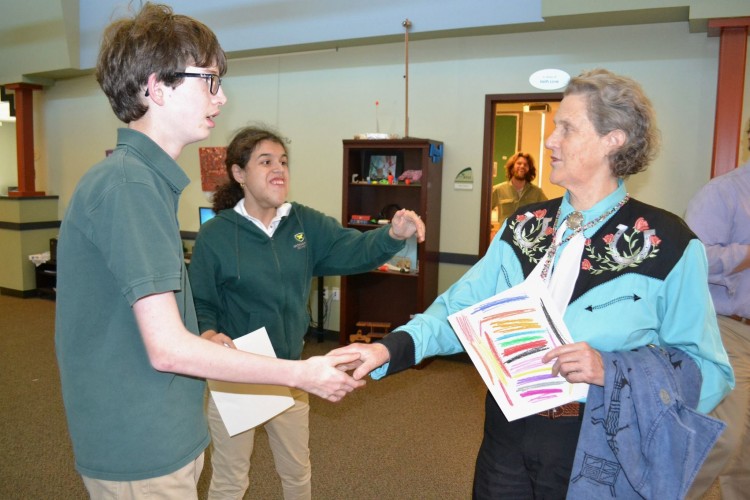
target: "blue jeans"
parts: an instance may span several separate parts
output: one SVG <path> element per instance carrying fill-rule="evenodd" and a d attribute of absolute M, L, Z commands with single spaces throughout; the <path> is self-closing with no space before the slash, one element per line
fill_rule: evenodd
<path fill-rule="evenodd" d="M 477 458 L 473 487 L 473 499 L 478 500 L 501 499 L 506 500 L 551 499 L 565 499 L 581 426 L 581 417 L 566 417 L 551 419 L 536 415 L 508 422 L 489 391 L 485 403 L 485 416 L 484 437 Z"/>

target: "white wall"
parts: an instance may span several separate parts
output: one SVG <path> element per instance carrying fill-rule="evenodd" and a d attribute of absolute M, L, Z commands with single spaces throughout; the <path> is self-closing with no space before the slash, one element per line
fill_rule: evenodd
<path fill-rule="evenodd" d="M 442 140 L 445 144 L 442 202 L 441 252 L 476 254 L 478 245 L 481 164 L 483 143 L 484 98 L 486 94 L 534 92 L 527 77 L 540 68 L 557 67 L 574 75 L 585 69 L 604 67 L 640 80 L 656 109 L 664 141 L 662 152 L 649 170 L 628 180 L 631 195 L 682 215 L 688 200 L 709 178 L 711 158 L 719 39 L 689 33 L 687 23 L 660 24 L 420 41 L 410 42 L 409 93 L 410 135 Z M 277 127 L 291 139 L 292 198 L 340 219 L 342 139 L 375 130 L 375 100 L 379 101 L 379 130 L 404 134 L 404 45 L 399 43 L 277 57 L 231 60 L 224 84 L 228 100 L 210 140 L 187 147 L 178 161 L 194 181 L 187 189 L 180 204 L 179 216 L 183 230 L 198 230 L 197 207 L 208 204 L 200 188 L 198 146 L 226 145 L 234 129 L 258 120 Z M 92 76 L 58 82 L 38 97 L 41 119 L 35 119 L 39 177 L 46 183 L 37 188 L 60 196 L 61 217 L 79 177 L 113 145 L 118 122 Z M 454 191 L 453 178 L 466 166 L 474 168 L 474 191 Z M 442 291 L 463 273 L 465 266 L 442 265 L 439 286 Z M 743 128 L 750 113 L 746 102 Z M 337 329 L 337 317 L 328 326 Z M 750 96 L 750 79 L 744 92 Z"/>
<path fill-rule="evenodd" d="M 452 180 L 459 171 L 470 165 L 478 182 L 482 156 L 484 100 L 485 94 L 533 92 L 527 77 L 538 68 L 558 67 L 574 75 L 587 68 L 605 67 L 640 80 L 655 106 L 665 141 L 662 154 L 648 171 L 635 177 L 628 183 L 633 196 L 681 214 L 689 197 L 708 179 L 711 159 L 718 39 L 688 32 L 686 23 L 663 24 L 410 42 L 410 135 L 445 141 L 441 251 L 470 254 L 477 252 L 478 239 L 479 185 L 472 191 L 454 191 Z M 291 140 L 293 198 L 340 218 L 341 182 L 341 139 L 375 129 L 375 100 L 380 101 L 379 130 L 402 134 L 404 126 L 404 49 L 401 43 L 297 55 L 231 61 L 224 86 L 230 100 L 217 121 L 217 127 L 210 140 L 186 148 L 179 161 L 195 181 L 186 192 L 179 211 L 184 230 L 197 230 L 197 206 L 207 204 L 199 186 L 198 146 L 225 145 L 234 129 L 258 119 L 280 128 Z M 48 193 L 59 194 L 63 211 L 78 178 L 112 146 L 118 124 L 92 76 L 60 82 L 44 92 L 41 154 L 39 169 L 48 169 Z"/>
<path fill-rule="evenodd" d="M 9 186 L 18 186 L 17 165 L 16 128 L 14 122 L 4 122 L 0 128 L 0 195 L 6 195 Z"/>

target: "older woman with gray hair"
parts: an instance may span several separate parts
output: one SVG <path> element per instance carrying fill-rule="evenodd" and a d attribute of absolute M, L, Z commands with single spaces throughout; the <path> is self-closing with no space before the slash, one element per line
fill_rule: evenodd
<path fill-rule="evenodd" d="M 565 498 L 570 484 L 597 483 L 603 476 L 589 473 L 598 464 L 614 468 L 614 478 L 638 491 L 643 481 L 633 475 L 631 464 L 617 463 L 623 450 L 619 448 L 611 460 L 588 455 L 583 459 L 595 461 L 573 468 L 584 417 L 606 431 L 599 444 L 617 449 L 617 434 L 624 425 L 637 433 L 647 412 L 658 412 L 659 408 L 643 408 L 637 422 L 624 420 L 638 394 L 649 392 L 648 383 L 674 378 L 685 393 L 673 392 L 703 413 L 711 410 L 733 386 L 733 374 L 720 339 L 707 282 L 706 256 L 702 244 L 678 216 L 629 197 L 623 179 L 645 169 L 657 152 L 658 136 L 651 104 L 636 81 L 604 70 L 593 70 L 572 79 L 554 119 L 556 128 L 545 144 L 552 154 L 550 181 L 568 190 L 563 197 L 522 207 L 507 220 L 482 259 L 426 310 L 377 344 L 348 346 L 333 352 L 359 351 L 354 374 L 357 379 L 372 371 L 374 379 L 390 375 L 422 361 L 425 357 L 455 353 L 463 350 L 446 317 L 528 280 L 538 280 L 547 285 L 574 342 L 548 350 L 542 360 L 570 383 L 590 383 L 588 400 L 597 389 L 612 400 L 593 409 L 581 401 L 508 422 L 490 392 L 486 395 L 484 437 L 476 463 L 473 498 Z M 603 408 L 623 408 L 623 414 L 588 415 Z M 669 485 L 683 490 L 692 479 L 687 475 Z M 642 380 L 645 374 L 665 372 L 668 376 Z M 639 363 L 658 365 L 653 371 L 641 370 Z M 607 496 L 620 484 L 605 484 Z M 663 392 L 665 406 L 671 393 Z M 629 355 L 638 349 L 651 352 Z M 618 385 L 616 394 L 611 391 L 613 382 Z M 661 471 L 650 471 L 654 479 Z"/>

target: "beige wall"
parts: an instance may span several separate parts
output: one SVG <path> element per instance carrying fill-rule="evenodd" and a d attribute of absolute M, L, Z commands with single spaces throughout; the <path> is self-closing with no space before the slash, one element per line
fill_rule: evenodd
<path fill-rule="evenodd" d="M 558 67 L 574 75 L 584 69 L 602 66 L 635 77 L 654 101 L 664 138 L 663 152 L 649 171 L 631 180 L 633 195 L 681 214 L 687 199 L 708 177 L 711 152 L 714 102 L 715 88 L 718 39 L 689 33 L 684 23 L 434 40 L 410 43 L 410 134 L 442 140 L 446 143 L 444 166 L 442 251 L 475 254 L 479 190 L 454 192 L 452 179 L 464 167 L 481 168 L 485 94 L 532 92 L 527 76 L 543 67 Z M 274 125 L 291 138 L 293 198 L 339 217 L 341 193 L 341 140 L 375 128 L 375 100 L 380 101 L 379 121 L 381 131 L 403 133 L 403 44 L 393 44 L 289 56 L 231 61 L 224 88 L 229 98 L 210 140 L 187 147 L 179 160 L 190 176 L 198 180 L 198 146 L 224 145 L 236 128 L 258 119 Z M 79 177 L 112 146 L 117 123 L 92 76 L 60 82 L 44 92 L 41 131 L 39 170 L 46 170 L 47 186 L 38 186 L 60 196 L 63 210 Z M 197 181 L 187 189 L 180 208 L 180 217 L 185 230 L 197 230 L 197 206 L 207 203 Z M 696 175 L 683 175 L 684 169 Z"/>
<path fill-rule="evenodd" d="M 627 182 L 631 195 L 683 215 L 688 199 L 708 180 L 711 158 L 719 40 L 702 33 L 690 33 L 686 22 L 418 41 L 410 42 L 409 93 L 410 135 L 441 140 L 445 142 L 441 252 L 475 254 L 478 248 L 480 181 L 483 140 L 484 98 L 486 94 L 534 92 L 527 79 L 536 70 L 555 67 L 574 75 L 585 69 L 603 67 L 631 76 L 641 82 L 654 103 L 664 139 L 662 152 L 650 169 Z M 234 129 L 256 120 L 274 125 L 291 138 L 292 198 L 340 218 L 342 139 L 376 130 L 375 101 L 379 101 L 379 131 L 404 134 L 404 46 L 398 43 L 285 56 L 231 61 L 224 85 L 229 102 L 217 120 L 217 127 L 209 141 L 186 148 L 179 161 L 194 180 L 181 200 L 179 216 L 183 230 L 198 230 L 197 207 L 208 203 L 200 189 L 197 147 L 226 144 Z M 61 217 L 79 177 L 112 146 L 118 124 L 92 76 L 57 82 L 40 97 L 42 119 L 36 121 L 39 177 L 46 183 L 36 187 L 60 196 Z M 474 169 L 475 186 L 473 191 L 453 190 L 453 178 L 467 166 Z M 443 265 L 440 278 L 441 291 L 462 274 Z M 746 95 L 750 95 L 750 80 L 746 80 Z M 745 123 L 750 113 L 745 102 Z"/>
<path fill-rule="evenodd" d="M 21 75 L 39 72 L 77 67 L 78 63 L 78 19 L 79 15 L 78 0 L 36 0 L 32 3 L 8 1 L 2 2 L 2 19 L 0 26 L 0 81 L 4 84 L 24 81 Z"/>
<path fill-rule="evenodd" d="M 27 229 L 21 230 L 14 228 L 0 227 L 0 256 L 2 256 L 2 266 L 0 266 L 0 287 L 17 292 L 29 291 L 36 288 L 35 271 L 34 264 L 29 260 L 28 256 L 48 251 L 50 246 L 50 239 L 58 235 L 58 228 Z M 58 200 L 54 198 L 35 198 L 25 199 L 0 197 L 0 222 L 14 224 L 26 224 L 38 222 L 47 222 L 56 220 L 58 209 Z"/>
<path fill-rule="evenodd" d="M 4 122 L 0 128 L 0 195 L 6 195 L 9 186 L 18 186 L 16 151 L 16 130 L 15 123 L 9 122 Z"/>

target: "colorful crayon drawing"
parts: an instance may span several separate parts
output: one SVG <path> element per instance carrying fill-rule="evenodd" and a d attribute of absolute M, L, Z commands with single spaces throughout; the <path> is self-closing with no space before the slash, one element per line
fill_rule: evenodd
<path fill-rule="evenodd" d="M 546 288 L 540 283 L 528 281 L 448 317 L 450 323 L 507 419 L 511 421 L 573 401 L 585 398 L 588 390 L 588 384 L 570 384 L 563 377 L 551 375 L 552 363 L 544 364 L 541 359 L 547 351 L 557 346 L 572 342 L 569 333 Z"/>

